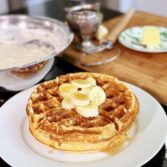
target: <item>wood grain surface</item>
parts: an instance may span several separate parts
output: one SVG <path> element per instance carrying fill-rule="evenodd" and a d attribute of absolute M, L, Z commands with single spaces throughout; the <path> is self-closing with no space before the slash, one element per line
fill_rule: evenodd
<path fill-rule="evenodd" d="M 86 71 L 104 73 L 112 75 L 118 78 L 123 81 L 131 83 L 143 89 L 149 93 L 157 99 L 161 104 L 167 105 L 167 53 L 144 53 L 131 50 L 123 46 L 117 41 L 115 44 L 115 46 L 119 47 L 121 51 L 121 55 L 118 58 L 111 62 L 96 66 L 89 67 L 81 65 L 78 61 L 83 54 L 79 52 L 74 49 L 76 42 L 74 41 L 69 48 L 66 49 L 62 57 L 64 59 L 76 66 Z M 137 11 L 133 16 L 126 28 L 135 26 L 146 25 L 155 25 L 167 27 L 167 18 L 148 13 Z M 104 23 L 111 30 L 117 22 L 118 23 L 122 16 L 120 16 L 113 19 L 109 20 Z M 106 50 L 99 53 L 97 57 L 102 58 L 106 56 L 110 56 L 113 50 Z M 88 59 L 89 61 L 89 56 Z"/>

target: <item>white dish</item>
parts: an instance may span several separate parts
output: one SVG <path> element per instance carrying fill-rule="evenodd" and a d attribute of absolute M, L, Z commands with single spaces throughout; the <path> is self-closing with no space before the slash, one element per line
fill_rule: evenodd
<path fill-rule="evenodd" d="M 141 166 L 152 158 L 160 149 L 164 144 L 167 133 L 167 118 L 164 111 L 161 106 L 154 98 L 144 91 L 132 85 L 128 84 L 128 86 L 132 89 L 139 100 L 140 106 L 140 110 L 137 119 L 137 129 L 135 129 L 135 134 L 133 139 L 129 145 L 118 153 L 112 156 L 105 153 L 90 153 L 80 154 L 66 153 L 62 151 L 55 151 L 51 148 L 42 144 L 35 139 L 33 137 L 29 132 L 28 127 L 25 110 L 27 101 L 31 93 L 34 88 L 31 88 L 20 93 L 16 95 L 7 101 L 0 109 L 0 156 L 9 164 L 14 167 L 23 167 L 34 167 L 38 166 L 43 167 L 49 166 L 50 167 L 100 167 L 107 166 L 110 164 L 115 167 L 119 167 L 126 166 L 130 167 Z M 77 163 L 70 163 L 72 162 L 79 162 Z M 94 161 L 98 159 L 102 160 Z M 63 162 L 61 161 L 69 161 L 67 162 Z M 88 161 L 86 162 L 81 162 L 82 161 Z"/>
<path fill-rule="evenodd" d="M 160 44 L 156 46 L 146 46 L 142 45 L 140 41 L 142 40 L 143 34 L 143 28 L 146 26 L 137 26 L 128 29 L 122 32 L 119 37 L 119 42 L 124 46 L 130 49 L 131 49 L 142 52 L 153 53 L 160 53 L 167 52 L 167 28 L 164 27 L 154 26 L 155 27 L 158 29 L 159 29 L 160 35 Z"/>
<path fill-rule="evenodd" d="M 33 85 L 34 85 L 44 78 L 45 75 L 49 72 L 52 67 L 54 62 L 54 58 L 51 58 L 45 66 L 40 70 L 34 74 L 33 74 L 29 76 L 23 77 L 17 76 L 13 74 L 12 74 L 10 70 L 8 71 L 4 71 L 0 72 L 0 86 L 6 88 L 7 90 L 14 91 L 18 91 L 26 89 L 32 86 Z"/>

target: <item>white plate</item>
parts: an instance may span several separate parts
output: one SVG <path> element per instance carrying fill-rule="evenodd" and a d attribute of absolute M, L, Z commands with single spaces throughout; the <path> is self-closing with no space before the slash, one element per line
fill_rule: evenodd
<path fill-rule="evenodd" d="M 142 41 L 143 33 L 143 28 L 147 26 L 137 26 L 128 29 L 122 32 L 119 37 L 119 42 L 126 47 L 130 49 L 132 49 L 138 51 L 150 53 L 160 53 L 167 52 L 167 28 L 163 27 L 155 26 L 154 27 L 158 28 L 160 33 L 160 44 L 156 46 L 150 46 L 144 47 L 141 45 L 140 44 L 141 39 Z"/>
<path fill-rule="evenodd" d="M 98 167 L 108 166 L 110 164 L 115 167 L 119 167 L 126 166 L 130 167 L 141 166 L 152 158 L 160 149 L 164 144 L 167 133 L 167 118 L 164 111 L 161 106 L 154 98 L 144 91 L 132 85 L 128 84 L 128 85 L 134 92 L 139 100 L 140 105 L 140 109 L 139 113 L 137 117 L 137 127 L 135 130 L 135 134 L 133 139 L 129 145 L 118 153 L 112 156 L 110 156 L 105 153 L 99 153 L 95 154 L 91 153 L 80 154 L 66 153 L 62 151 L 55 151 L 47 146 L 42 144 L 32 137 L 28 129 L 28 127 L 25 110 L 27 101 L 31 93 L 34 88 L 29 89 L 22 92 L 16 95 L 7 101 L 0 109 L 0 156 L 9 164 L 14 167 L 34 167 L 38 166 L 43 167 L 49 166 L 50 167 Z M 70 162 L 63 162 L 61 161 L 72 161 Z M 78 162 L 80 163 L 71 163 L 72 162 Z M 81 162 L 82 161 L 90 161 L 88 162 Z"/>

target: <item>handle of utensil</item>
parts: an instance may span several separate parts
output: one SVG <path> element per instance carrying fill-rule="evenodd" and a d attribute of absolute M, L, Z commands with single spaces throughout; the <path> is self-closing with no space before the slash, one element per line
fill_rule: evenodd
<path fill-rule="evenodd" d="M 123 16 L 122 17 L 120 21 L 118 21 L 120 22 L 116 24 L 110 32 L 108 36 L 108 40 L 111 40 L 113 45 L 116 41 L 117 39 L 117 38 L 119 35 L 122 30 L 123 32 L 124 27 L 125 28 L 132 17 L 135 11 L 132 9 L 130 10 Z"/>

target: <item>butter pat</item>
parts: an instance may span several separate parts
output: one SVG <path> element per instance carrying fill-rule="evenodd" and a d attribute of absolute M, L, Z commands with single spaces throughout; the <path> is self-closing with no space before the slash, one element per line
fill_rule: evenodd
<path fill-rule="evenodd" d="M 104 41 L 107 37 L 109 33 L 108 29 L 103 25 L 100 25 L 95 35 L 96 39 L 100 42 Z"/>
<path fill-rule="evenodd" d="M 141 43 L 142 41 L 142 44 L 150 46 L 156 46 L 160 44 L 160 33 L 158 28 L 153 26 L 146 26 L 148 27 L 144 27 L 143 30 L 143 37 Z"/>

